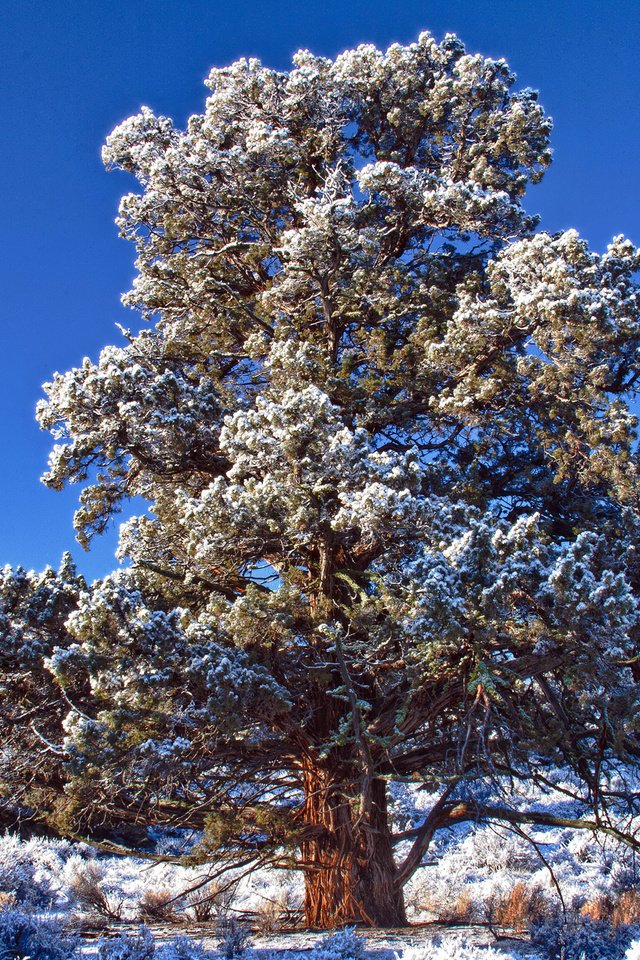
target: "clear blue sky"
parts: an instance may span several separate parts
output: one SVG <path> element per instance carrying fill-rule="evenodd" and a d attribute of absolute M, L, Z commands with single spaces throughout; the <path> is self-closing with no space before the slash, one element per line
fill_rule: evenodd
<path fill-rule="evenodd" d="M 302 46 L 327 56 L 367 40 L 383 47 L 394 41 L 409 42 L 426 28 L 439 39 L 449 30 L 458 33 L 470 51 L 507 58 L 521 85 L 539 88 L 542 102 L 555 121 L 554 163 L 543 184 L 529 193 L 528 209 L 541 214 L 547 230 L 575 227 L 599 250 L 620 231 L 640 243 L 638 160 L 640 141 L 640 0 L 343 0 L 2 0 L 0 7 L 0 71 L 3 96 L 0 159 L 4 227 L 0 268 L 0 430 L 4 451 L 0 482 L 0 562 L 38 568 L 57 563 L 63 550 L 70 548 L 87 577 L 102 575 L 114 566 L 115 529 L 85 555 L 73 540 L 72 519 L 77 490 L 56 494 L 39 484 L 51 441 L 37 426 L 32 416 L 42 383 L 56 370 L 64 371 L 118 338 L 115 322 L 133 325 L 133 317 L 119 305 L 119 296 L 133 276 L 133 248 L 119 239 L 113 222 L 120 194 L 131 188 L 123 174 L 107 174 L 100 164 L 100 148 L 107 133 L 144 103 L 182 123 L 189 114 L 202 110 L 205 90 L 201 82 L 211 66 L 222 66 L 243 55 L 257 56 L 268 65 L 286 70 L 293 52 Z"/>

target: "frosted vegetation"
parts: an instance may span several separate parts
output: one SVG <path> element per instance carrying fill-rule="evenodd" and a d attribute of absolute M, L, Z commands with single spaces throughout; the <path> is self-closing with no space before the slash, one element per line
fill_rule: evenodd
<path fill-rule="evenodd" d="M 133 496 L 149 507 L 121 527 L 118 571 L 88 586 L 65 555 L 58 572 L 5 568 L 0 575 L 0 792 L 4 824 L 52 831 L 138 860 L 93 859 L 86 847 L 8 840 L 5 924 L 37 954 L 31 911 L 80 912 L 104 919 L 198 920 L 213 903 L 229 950 L 240 950 L 241 918 L 301 912 L 308 927 L 327 929 L 351 923 L 390 928 L 428 917 L 529 930 L 540 949 L 564 951 L 564 958 L 623 956 L 637 920 L 638 732 L 640 529 L 636 402 L 640 379 L 639 250 L 621 236 L 599 255 L 575 231 L 540 233 L 521 200 L 550 164 L 550 123 L 532 90 L 518 91 L 506 62 L 468 54 L 458 38 L 423 35 L 410 46 L 359 47 L 331 61 L 302 50 L 289 73 L 273 71 L 250 59 L 210 72 L 205 108 L 182 129 L 146 108 L 117 127 L 104 146 L 105 163 L 138 181 L 120 204 L 118 228 L 136 248 L 136 278 L 124 301 L 138 312 L 136 331 L 46 385 L 38 420 L 56 439 L 44 481 L 53 488 L 80 484 L 77 537 L 86 546 Z M 150 957 L 156 947 L 145 932 L 97 948 L 101 957 Z M 319 948 L 328 957 L 362 947 L 348 934 Z M 197 947 L 178 940 L 157 948 L 185 956 Z M 447 947 L 421 945 L 416 956 L 444 957 Z M 201 892 L 180 893 L 202 876 Z"/>
<path fill-rule="evenodd" d="M 530 957 L 582 960 L 636 960 L 640 954 L 640 879 L 635 853 L 613 838 L 548 827 L 514 831 L 504 826 L 463 824 L 442 835 L 433 849 L 433 860 L 416 872 L 405 893 L 410 922 L 437 924 L 432 930 L 420 928 L 367 942 L 365 931 L 340 933 L 326 939 L 317 934 L 287 934 L 302 921 L 304 888 L 300 874 L 266 868 L 242 877 L 242 870 L 232 872 L 225 883 L 209 878 L 216 864 L 185 866 L 169 860 L 196 839 L 182 835 L 150 837 L 149 847 L 170 859 L 163 862 L 107 855 L 86 844 L 37 838 L 25 842 L 7 834 L 0 842 L 0 956 L 63 960 L 83 953 L 107 960 L 201 960 L 205 957 L 243 956 L 250 960 L 363 960 L 368 955 L 405 960 L 521 960 Z M 394 792 L 394 819 L 405 828 L 420 822 L 436 798 L 427 791 L 402 784 Z M 561 816 L 580 814 L 566 794 L 572 783 L 558 776 L 556 787 L 521 799 L 521 804 Z"/>

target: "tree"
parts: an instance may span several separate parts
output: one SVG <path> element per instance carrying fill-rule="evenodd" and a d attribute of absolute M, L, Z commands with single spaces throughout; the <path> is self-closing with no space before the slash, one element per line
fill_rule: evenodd
<path fill-rule="evenodd" d="M 301 51 L 287 74 L 244 60 L 209 74 L 207 107 L 182 130 L 145 108 L 108 137 L 104 161 L 137 177 L 141 191 L 123 197 L 118 224 L 137 249 L 137 278 L 124 301 L 142 314 L 143 330 L 47 385 L 39 421 L 58 438 L 45 479 L 51 487 L 84 483 L 76 524 L 81 544 L 105 528 L 127 497 L 143 496 L 151 511 L 123 524 L 120 549 L 131 565 L 82 592 L 46 662 L 70 706 L 64 721 L 66 797 L 75 797 L 86 822 L 149 822 L 205 826 L 205 843 L 221 864 L 295 863 L 306 872 L 306 922 L 321 927 L 352 921 L 391 926 L 405 923 L 402 887 L 421 863 L 436 830 L 462 819 L 526 817 L 487 800 L 478 785 L 507 778 L 545 781 L 554 762 L 570 766 L 596 811 L 595 824 L 607 828 L 607 773 L 618 760 L 637 761 L 638 558 L 634 543 L 639 524 L 636 421 L 629 408 L 639 374 L 638 251 L 621 237 L 600 257 L 574 232 L 541 234 L 521 203 L 527 184 L 538 182 L 549 162 L 550 124 L 531 89 L 516 93 L 507 63 L 469 55 L 451 34 L 439 45 L 426 33 L 410 46 L 360 47 L 331 61 Z M 387 813 L 387 784 L 400 777 L 440 784 L 440 797 L 398 863 Z"/>
<path fill-rule="evenodd" d="M 57 573 L 49 567 L 41 574 L 5 566 L 0 572 L 0 727 L 2 734 L 0 749 L 0 823 L 4 829 L 15 827 L 23 821 L 43 820 L 50 809 L 50 801 L 62 794 L 67 779 L 61 764 L 64 752 L 60 743 L 63 722 L 69 711 L 69 695 L 87 696 L 73 681 L 64 692 L 45 663 L 55 647 L 61 652 L 63 646 L 71 642 L 64 625 L 68 617 L 77 607 L 80 594 L 87 589 L 84 579 L 78 575 L 70 556 L 65 553 Z"/>

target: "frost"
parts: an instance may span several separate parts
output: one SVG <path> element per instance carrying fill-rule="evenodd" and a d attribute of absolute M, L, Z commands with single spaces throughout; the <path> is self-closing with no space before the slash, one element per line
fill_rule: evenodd
<path fill-rule="evenodd" d="M 55 441 L 44 483 L 81 486 L 75 525 L 82 545 L 104 531 L 131 497 L 146 505 L 121 527 L 118 555 L 128 566 L 88 587 L 65 559 L 58 573 L 5 569 L 0 577 L 0 780 L 17 823 L 41 810 L 49 823 L 69 832 L 172 823 L 202 832 L 194 856 L 223 865 L 310 862 L 321 877 L 336 875 L 334 850 L 348 861 L 341 884 L 377 855 L 375 876 L 409 882 L 431 850 L 449 864 L 461 914 L 508 902 L 515 870 L 532 905 L 542 884 L 518 843 L 483 838 L 487 894 L 465 902 L 464 887 L 481 865 L 474 839 L 449 851 L 442 836 L 539 812 L 542 797 L 518 794 L 519 785 L 551 783 L 559 763 L 567 771 L 570 812 L 633 832 L 638 795 L 627 762 L 638 755 L 638 672 L 640 636 L 637 418 L 633 411 L 640 359 L 640 252 L 621 236 L 599 255 L 574 231 L 537 233 L 522 196 L 548 167 L 551 124 L 531 89 L 517 90 L 507 63 L 468 52 L 453 34 L 438 43 L 426 32 L 413 43 L 380 50 L 367 43 L 330 60 L 301 51 L 288 73 L 246 59 L 209 73 L 207 102 L 182 130 L 146 107 L 114 129 L 104 148 L 105 163 L 136 176 L 139 189 L 121 199 L 117 224 L 136 251 L 136 276 L 123 302 L 140 314 L 137 330 L 69 372 L 53 374 L 37 411 Z M 414 821 L 393 864 L 382 796 L 394 779 L 441 786 L 433 821 Z M 335 923 L 376 920 L 345 889 L 328 913 Z M 576 853 L 556 839 L 558 871 L 571 873 Z M 439 910 L 447 891 L 434 882 L 429 902 Z"/>

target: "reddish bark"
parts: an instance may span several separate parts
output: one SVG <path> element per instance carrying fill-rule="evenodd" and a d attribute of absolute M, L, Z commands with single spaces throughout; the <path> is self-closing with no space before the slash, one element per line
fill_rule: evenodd
<path fill-rule="evenodd" d="M 303 772 L 305 788 L 305 823 L 310 827 L 309 836 L 301 845 L 306 887 L 305 906 L 306 924 L 311 927 L 325 929 L 349 923 L 360 923 L 374 927 L 399 927 L 407 924 L 402 892 L 394 880 L 396 874 L 387 814 L 386 785 L 384 780 L 375 779 L 367 786 L 364 811 L 359 810 L 358 780 L 350 777 L 338 778 L 328 767 L 307 764 Z"/>

